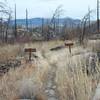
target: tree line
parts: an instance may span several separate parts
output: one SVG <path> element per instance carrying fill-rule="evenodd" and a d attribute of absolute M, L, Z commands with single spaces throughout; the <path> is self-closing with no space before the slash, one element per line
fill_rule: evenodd
<path fill-rule="evenodd" d="M 26 26 L 24 27 L 17 25 L 17 20 L 16 3 L 15 6 L 14 12 L 12 10 L 7 4 L 8 3 L 0 2 L 0 43 L 9 43 L 9 41 L 12 42 L 19 42 L 21 40 L 28 42 L 26 41 L 32 41 L 35 36 L 40 36 L 40 38 L 39 40 L 44 40 L 48 41 L 54 39 L 63 39 L 63 40 L 67 39 L 71 39 L 78 38 L 81 45 L 86 37 L 91 35 L 95 33 L 99 33 L 99 27 L 100 29 L 99 20 L 99 0 L 97 0 L 97 21 L 91 21 L 91 16 L 94 11 L 89 8 L 88 7 L 88 12 L 83 18 L 79 24 L 75 27 L 74 23 L 71 23 L 70 27 L 67 26 L 67 24 L 66 19 L 63 24 L 62 26 L 60 23 L 60 17 L 62 16 L 63 12 L 62 6 L 61 5 L 57 7 L 52 16 L 52 18 L 45 23 L 44 21 L 44 17 L 43 19 L 42 17 L 41 26 L 37 27 L 30 27 L 28 23 L 28 11 L 26 8 Z M 14 25 L 13 25 L 10 23 L 12 19 L 12 13 L 14 13 L 14 21 Z M 20 31 L 18 30 L 19 28 L 20 30 Z M 37 41 L 38 39 L 38 38 L 36 39 Z"/>

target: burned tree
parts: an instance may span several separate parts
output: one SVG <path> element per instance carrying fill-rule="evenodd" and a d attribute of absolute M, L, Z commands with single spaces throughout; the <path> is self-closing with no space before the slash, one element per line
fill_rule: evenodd
<path fill-rule="evenodd" d="M 44 32 L 44 18 L 42 18 L 42 22 L 41 31 L 43 35 Z"/>
<path fill-rule="evenodd" d="M 6 28 L 6 32 L 5 41 L 7 44 L 8 40 L 8 31 L 10 23 L 11 17 L 11 13 L 9 13 L 9 19 L 8 17 L 7 21 L 6 25 L 7 23 Z"/>
<path fill-rule="evenodd" d="M 89 11 L 83 18 L 81 22 L 81 26 L 82 32 L 80 33 L 82 33 L 79 38 L 80 44 L 83 44 L 84 38 L 85 38 L 86 30 L 87 25 L 88 27 L 87 22 L 91 21 L 90 20 L 90 15 L 93 11 L 94 10 L 89 10 Z"/>
<path fill-rule="evenodd" d="M 1 36 L 0 34 L 2 41 L 3 42 L 7 42 L 8 38 L 8 30 L 11 17 L 11 11 L 10 7 L 9 7 L 4 3 L 0 2 L 0 12 L 1 16 L 0 20 L 1 18 L 0 22 L 0 26 Z"/>
<path fill-rule="evenodd" d="M 99 25 L 100 27 L 99 22 L 99 0 L 97 0 L 97 31 L 99 34 Z"/>
<path fill-rule="evenodd" d="M 89 31 L 91 27 L 90 23 L 91 25 L 91 14 L 89 13 Z M 88 7 L 88 12 L 91 12 L 90 11 L 90 7 Z"/>
<path fill-rule="evenodd" d="M 61 5 L 59 6 L 58 6 L 54 13 L 52 18 L 51 21 L 51 25 L 53 29 L 53 35 L 57 35 L 57 33 L 60 33 L 60 20 L 59 19 L 62 14 L 63 10 Z"/>
<path fill-rule="evenodd" d="M 15 40 L 17 37 L 17 27 L 16 16 L 16 3 L 15 6 L 15 24 L 14 27 L 15 25 L 14 30 Z"/>
<path fill-rule="evenodd" d="M 28 33 L 28 10 L 26 8 L 26 27 Z"/>
<path fill-rule="evenodd" d="M 63 6 L 58 6 L 56 10 L 55 10 L 53 15 L 51 19 L 50 21 L 49 19 L 49 24 L 47 25 L 48 29 L 47 33 L 46 34 L 46 40 L 49 40 L 57 37 L 57 33 L 61 32 L 60 31 L 60 24 L 59 19 L 61 14 L 63 10 L 60 8 Z"/>

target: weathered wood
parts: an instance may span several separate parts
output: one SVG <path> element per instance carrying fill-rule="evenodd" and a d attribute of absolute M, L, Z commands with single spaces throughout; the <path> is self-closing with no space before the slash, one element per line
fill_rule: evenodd
<path fill-rule="evenodd" d="M 36 52 L 36 48 L 25 48 L 24 52 L 25 50 L 25 52 L 29 52 L 29 61 L 31 61 L 32 52 Z"/>
<path fill-rule="evenodd" d="M 36 52 L 36 48 L 25 48 L 25 52 Z"/>
<path fill-rule="evenodd" d="M 64 46 L 56 46 L 58 47 L 51 48 L 50 51 L 56 51 L 64 48 Z"/>
<path fill-rule="evenodd" d="M 65 46 L 73 46 L 75 44 L 72 42 L 68 42 L 70 43 L 65 43 Z"/>

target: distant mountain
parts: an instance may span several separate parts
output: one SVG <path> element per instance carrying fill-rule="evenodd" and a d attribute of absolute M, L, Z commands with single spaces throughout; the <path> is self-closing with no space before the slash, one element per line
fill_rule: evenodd
<path fill-rule="evenodd" d="M 39 26 L 43 25 L 42 24 L 42 21 L 44 21 L 44 24 L 48 23 L 52 20 L 49 18 L 43 18 L 45 19 L 39 18 L 31 18 L 33 19 L 28 19 L 28 22 L 29 26 L 36 26 L 34 27 Z M 59 21 L 60 26 L 61 25 L 66 24 L 68 28 L 69 27 L 71 26 L 74 25 L 72 26 L 77 26 L 80 22 L 80 20 L 79 19 L 65 18 L 60 18 Z M 26 20 L 24 19 L 17 19 L 17 25 L 21 25 L 25 26 L 26 24 Z M 10 24 L 11 23 L 13 26 L 14 24 L 14 20 L 11 20 Z M 56 23 L 58 20 L 59 19 L 55 19 Z"/>

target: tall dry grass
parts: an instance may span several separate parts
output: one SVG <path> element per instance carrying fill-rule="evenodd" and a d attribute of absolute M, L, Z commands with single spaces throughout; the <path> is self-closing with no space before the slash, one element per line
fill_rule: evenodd
<path fill-rule="evenodd" d="M 48 71 L 48 63 L 47 63 L 44 61 L 40 61 L 40 63 L 36 64 L 38 63 L 33 64 L 35 63 L 24 64 L 18 68 L 16 70 L 12 69 L 2 77 L 0 79 L 0 100 L 11 100 L 26 99 L 30 99 L 37 98 L 37 100 L 46 100 L 46 97 L 44 93 L 43 87 L 43 83 L 46 77 L 46 75 Z"/>
<path fill-rule="evenodd" d="M 94 44 L 90 41 L 88 45 L 92 44 L 91 45 L 90 47 L 88 46 L 85 48 L 78 46 L 74 46 L 72 49 L 72 54 L 69 54 L 69 52 L 68 48 L 66 48 L 56 51 L 53 52 L 49 51 L 50 48 L 55 47 L 58 45 L 64 45 L 64 42 L 60 41 L 54 41 L 44 43 L 46 42 L 37 43 L 23 44 L 22 46 L 18 45 L 12 46 L 6 46 L 1 49 L 0 50 L 1 57 L 0 59 L 1 61 L 3 56 L 4 56 L 3 60 L 10 59 L 9 56 L 12 58 L 12 57 L 17 58 L 15 57 L 20 56 L 20 53 L 23 53 L 22 56 L 26 56 L 23 50 L 23 49 L 28 47 L 37 48 L 36 56 L 37 55 L 38 55 L 38 59 L 34 59 L 34 62 L 28 63 L 27 64 L 24 60 L 21 67 L 14 70 L 15 69 L 12 69 L 6 74 L 2 77 L 0 79 L 0 100 L 15 100 L 19 98 L 34 98 L 37 100 L 47 100 L 46 95 L 44 91 L 44 85 L 46 82 L 48 73 L 51 68 L 56 66 L 57 69 L 55 73 L 56 73 L 55 82 L 56 82 L 59 98 L 61 100 L 91 100 L 95 92 L 95 90 L 99 80 L 100 73 L 98 71 L 96 74 L 87 76 L 86 72 L 84 72 L 82 71 L 86 64 L 86 60 L 84 56 L 85 53 L 92 52 L 98 48 L 99 47 L 94 47 Z M 97 64 L 99 70 L 99 65 L 97 62 Z"/>
<path fill-rule="evenodd" d="M 76 56 L 76 61 L 75 61 L 74 65 L 72 59 L 68 57 L 67 59 L 69 59 L 65 65 L 59 64 L 63 66 L 58 66 L 58 68 L 56 74 L 56 82 L 57 84 L 60 97 L 60 100 L 92 100 L 93 95 L 95 91 L 98 81 L 99 75 L 99 73 L 96 73 L 93 77 L 92 75 L 88 76 L 85 71 L 83 74 L 82 68 L 82 64 L 79 60 L 79 64 L 78 62 L 77 59 L 78 60 Z M 73 65 L 74 69 L 72 67 Z"/>
<path fill-rule="evenodd" d="M 83 47 L 77 47 L 73 48 L 71 56 L 67 50 L 66 51 L 66 56 L 60 59 L 56 66 L 57 66 L 58 70 L 57 68 L 56 75 L 56 83 L 58 87 L 59 96 L 60 100 L 92 100 L 93 97 L 95 93 L 95 90 L 99 81 L 100 74 L 100 70 L 98 62 L 96 62 L 97 68 L 97 73 L 89 75 L 87 75 L 86 69 L 85 70 L 83 73 L 83 68 L 85 68 L 86 68 L 86 60 L 85 54 L 88 54 L 90 52 L 94 52 L 94 50 L 90 48 L 92 48 L 93 47 L 94 49 L 94 45 L 92 45 L 89 49 L 89 45 L 88 47 L 84 49 Z M 97 49 L 99 48 L 95 48 L 95 50 Z M 66 62 L 65 60 L 66 58 Z"/>

